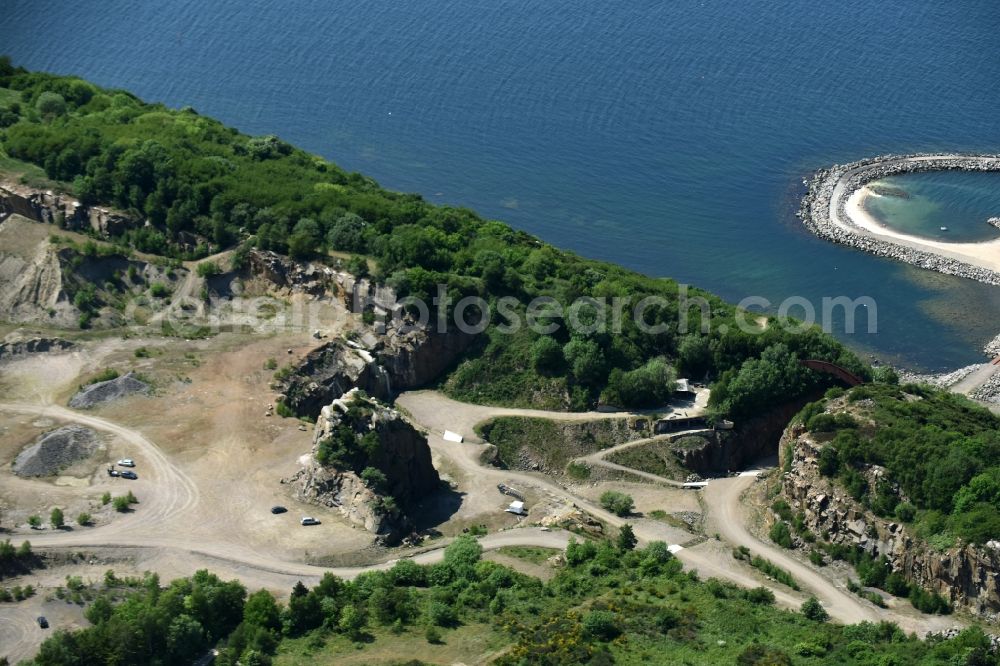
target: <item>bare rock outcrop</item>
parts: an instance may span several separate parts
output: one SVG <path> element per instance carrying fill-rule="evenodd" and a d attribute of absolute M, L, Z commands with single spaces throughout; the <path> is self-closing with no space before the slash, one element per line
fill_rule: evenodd
<path fill-rule="evenodd" d="M 73 349 L 77 345 L 70 341 L 59 338 L 31 338 L 33 339 L 6 342 L 0 343 L 0 360 L 3 360 L 26 354 L 55 352 Z"/>
<path fill-rule="evenodd" d="M 84 205 L 74 198 L 64 194 L 35 190 L 12 182 L 2 182 L 0 186 L 0 221 L 15 213 L 37 222 L 52 223 L 71 230 L 91 230 L 106 238 L 117 236 L 130 229 L 142 226 L 145 222 L 109 208 Z"/>
<path fill-rule="evenodd" d="M 795 512 L 801 511 L 807 528 L 815 534 L 828 534 L 831 542 L 860 548 L 875 557 L 886 555 L 894 571 L 899 571 L 909 580 L 938 593 L 953 603 L 985 619 L 996 620 L 1000 613 L 1000 591 L 997 586 L 1000 573 L 1000 543 L 991 542 L 987 545 L 961 544 L 943 551 L 936 550 L 910 533 L 903 524 L 880 518 L 854 500 L 847 491 L 819 473 L 817 460 L 824 443 L 815 441 L 801 426 L 791 426 L 784 435 L 781 446 L 791 445 L 793 452 L 791 469 L 783 478 L 783 493 Z M 865 470 L 866 480 L 872 488 L 884 474 L 884 468 L 872 465 Z"/>
<path fill-rule="evenodd" d="M 419 500 L 440 488 L 440 478 L 432 463 L 426 438 L 401 417 L 398 412 L 361 393 L 356 387 L 323 408 L 317 421 L 312 452 L 303 468 L 287 481 L 294 486 L 296 496 L 301 500 L 336 509 L 352 523 L 362 527 L 375 535 L 378 543 L 394 545 L 414 528 L 406 512 Z M 320 450 L 326 441 L 343 431 L 346 425 L 358 439 L 374 434 L 376 445 L 358 443 L 364 450 L 343 455 L 335 462 L 320 463 Z M 381 483 L 361 478 L 362 467 L 377 469 L 385 478 Z"/>

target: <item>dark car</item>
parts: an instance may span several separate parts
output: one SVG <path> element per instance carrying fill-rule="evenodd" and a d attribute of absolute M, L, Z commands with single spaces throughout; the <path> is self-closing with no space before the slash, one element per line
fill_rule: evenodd
<path fill-rule="evenodd" d="M 134 480 L 138 479 L 137 473 L 130 471 L 122 471 L 119 477 L 127 479 Z"/>
<path fill-rule="evenodd" d="M 49 627 L 49 624 L 47 619 L 43 616 L 39 616 L 37 619 L 37 622 L 40 627 L 41 628 L 45 629 Z"/>
<path fill-rule="evenodd" d="M 271 509 L 271 513 L 274 514 L 282 514 L 288 511 L 287 510 L 286 508 L 282 506 L 273 506 Z"/>

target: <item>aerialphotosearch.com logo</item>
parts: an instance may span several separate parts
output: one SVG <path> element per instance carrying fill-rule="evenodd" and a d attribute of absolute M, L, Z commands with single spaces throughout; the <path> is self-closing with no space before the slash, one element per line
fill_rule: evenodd
<path fill-rule="evenodd" d="M 176 333 L 195 331 L 202 334 L 235 329 L 262 333 L 327 330 L 351 314 L 360 315 L 380 333 L 393 329 L 401 333 L 422 329 L 443 333 L 453 329 L 475 336 L 493 325 L 500 334 L 515 334 L 525 327 L 539 335 L 552 335 L 564 327 L 575 335 L 617 334 L 625 330 L 628 319 L 642 333 L 653 335 L 697 331 L 725 334 L 734 328 L 749 335 L 758 335 L 774 325 L 790 333 L 803 333 L 818 325 L 824 332 L 854 334 L 862 324 L 864 333 L 877 333 L 878 309 L 872 297 L 822 297 L 818 306 L 803 296 L 791 296 L 776 304 L 761 295 L 744 298 L 733 308 L 725 306 L 724 313 L 715 312 L 708 299 L 681 283 L 674 299 L 659 295 L 598 297 L 584 296 L 565 304 L 552 297 L 537 297 L 527 302 L 509 295 L 491 302 L 476 295 L 453 300 L 445 285 L 438 285 L 430 303 L 413 295 L 397 299 L 390 291 L 369 289 L 365 281 L 354 287 L 348 299 L 350 311 L 335 298 L 291 299 L 234 296 L 175 300 L 165 310 L 142 317 L 146 324 L 168 326 Z M 132 307 L 124 314 L 135 324 L 138 308 Z"/>

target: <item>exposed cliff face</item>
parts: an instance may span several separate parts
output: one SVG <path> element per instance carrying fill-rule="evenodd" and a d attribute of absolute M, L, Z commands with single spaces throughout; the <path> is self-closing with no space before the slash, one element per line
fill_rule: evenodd
<path fill-rule="evenodd" d="M 962 545 L 940 552 L 908 533 L 905 525 L 880 518 L 854 500 L 847 491 L 819 473 L 817 459 L 824 444 L 816 441 L 800 426 L 794 426 L 785 431 L 781 446 L 792 445 L 793 455 L 790 473 L 784 474 L 782 491 L 794 511 L 803 511 L 806 526 L 816 534 L 828 533 L 830 542 L 859 547 L 874 556 L 886 555 L 894 570 L 904 573 L 907 579 L 937 592 L 953 603 L 987 619 L 995 620 L 1000 614 L 1000 592 L 997 580 L 1000 573 L 1000 544 L 995 548 L 990 546 Z M 885 470 L 872 465 L 864 472 L 871 487 Z"/>
<path fill-rule="evenodd" d="M 762 458 L 775 455 L 779 452 L 779 442 L 786 424 L 811 398 L 804 398 L 793 402 L 777 406 L 770 412 L 737 424 L 733 430 L 716 430 L 710 433 L 701 433 L 705 445 L 675 449 L 675 455 L 684 467 L 703 476 L 712 476 L 746 468 Z"/>
<path fill-rule="evenodd" d="M 439 333 L 431 327 L 419 327 L 398 307 L 396 294 L 392 289 L 321 264 L 300 263 L 272 252 L 252 251 L 249 256 L 249 268 L 252 276 L 280 289 L 337 299 L 351 312 L 372 311 L 380 322 L 360 336 L 356 342 L 334 341 L 325 344 L 311 352 L 284 383 L 285 404 L 299 414 L 316 417 L 322 408 L 351 388 L 357 387 L 382 400 L 389 400 L 398 392 L 425 385 L 433 381 L 452 364 L 473 342 L 475 336 L 454 330 Z"/>
<path fill-rule="evenodd" d="M 5 182 L 0 184 L 0 221 L 12 214 L 18 214 L 38 222 L 52 223 L 73 230 L 91 229 L 106 238 L 119 235 L 129 229 L 144 225 L 144 220 L 132 218 L 120 212 L 103 207 L 82 205 L 79 201 L 66 195 L 44 191 L 38 191 L 13 183 Z"/>
<path fill-rule="evenodd" d="M 432 463 L 426 438 L 403 419 L 398 412 L 370 398 L 362 398 L 358 389 L 352 389 L 323 408 L 317 420 L 312 453 L 307 464 L 287 482 L 294 484 L 297 498 L 336 509 L 349 520 L 373 533 L 380 543 L 395 544 L 412 529 L 412 524 L 406 513 L 417 501 L 440 488 L 440 478 Z M 386 478 L 384 489 L 370 488 L 354 469 L 339 469 L 332 465 L 323 465 L 316 459 L 321 443 L 346 424 L 358 435 L 376 434 L 378 445 L 368 455 L 365 465 L 378 469 Z M 365 418 L 357 420 L 358 407 Z M 353 405 L 355 417 L 348 415 Z"/>
<path fill-rule="evenodd" d="M 333 340 L 310 352 L 286 381 L 283 388 L 285 404 L 298 414 L 316 418 L 336 398 L 355 388 L 360 388 L 370 395 L 381 400 L 388 400 L 390 396 L 390 383 L 387 374 L 375 361 L 373 356 L 365 350 L 351 345 L 341 340 Z"/>

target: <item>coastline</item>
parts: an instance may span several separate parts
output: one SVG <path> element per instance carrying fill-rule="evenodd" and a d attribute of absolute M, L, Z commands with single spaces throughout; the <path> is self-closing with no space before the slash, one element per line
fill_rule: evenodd
<path fill-rule="evenodd" d="M 879 156 L 817 171 L 808 183 L 808 192 L 804 197 L 798 214 L 807 228 L 821 238 L 871 253 L 943 273 L 975 280 L 992 285 L 1000 285 L 1000 239 L 974 243 L 948 243 L 921 238 L 890 230 L 873 219 L 861 205 L 867 192 L 866 184 L 894 174 L 939 170 L 1000 171 L 1000 155 L 923 154 Z"/>

